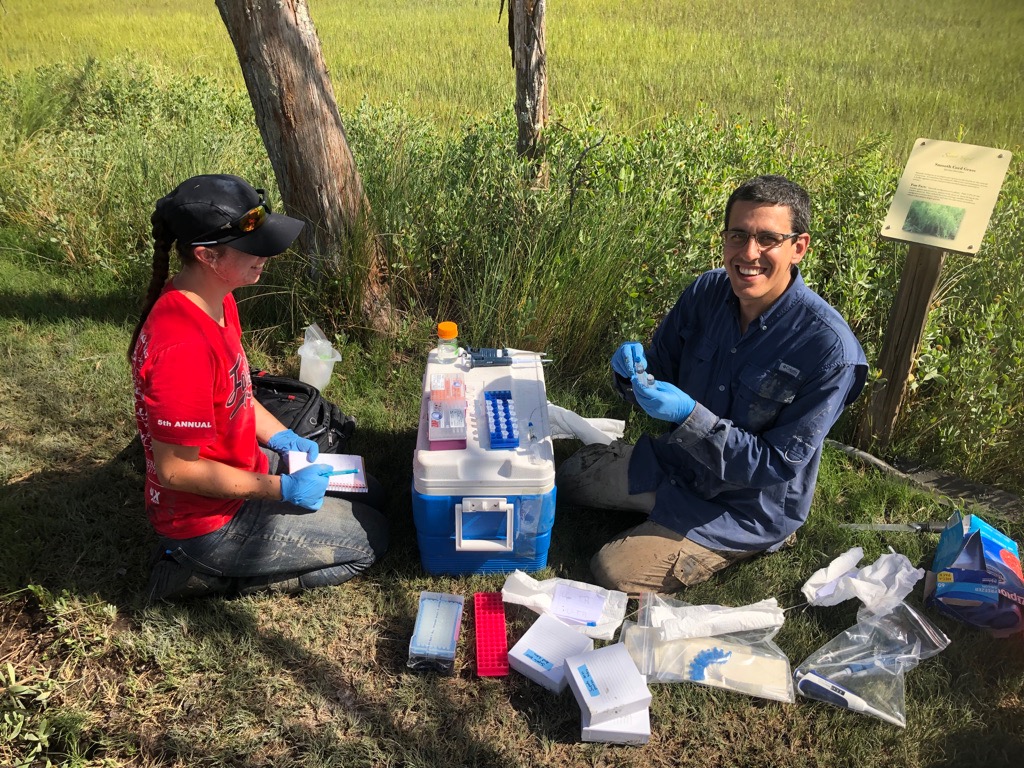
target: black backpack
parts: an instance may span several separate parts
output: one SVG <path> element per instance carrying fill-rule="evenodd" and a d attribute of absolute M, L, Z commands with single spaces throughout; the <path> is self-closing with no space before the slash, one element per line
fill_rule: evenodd
<path fill-rule="evenodd" d="M 343 453 L 348 440 L 355 430 L 356 420 L 351 416 L 344 414 L 338 406 L 325 399 L 315 387 L 288 377 L 276 376 L 255 368 L 250 368 L 253 396 L 287 428 L 291 429 L 298 435 L 315 441 L 324 453 Z"/>

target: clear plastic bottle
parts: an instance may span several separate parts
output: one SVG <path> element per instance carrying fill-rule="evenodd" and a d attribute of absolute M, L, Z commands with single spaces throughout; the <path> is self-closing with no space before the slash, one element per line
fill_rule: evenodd
<path fill-rule="evenodd" d="M 456 323 L 449 321 L 439 322 L 437 327 L 438 343 L 436 350 L 436 358 L 439 363 L 447 363 L 454 362 L 457 357 L 459 352 L 458 341 L 458 328 Z"/>

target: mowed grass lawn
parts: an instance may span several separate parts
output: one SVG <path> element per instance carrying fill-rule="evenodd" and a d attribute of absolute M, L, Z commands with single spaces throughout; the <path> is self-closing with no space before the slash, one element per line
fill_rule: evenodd
<path fill-rule="evenodd" d="M 0 471 L 0 765 L 317 767 L 322 766 L 1015 766 L 1024 750 L 1024 649 L 1021 636 L 998 640 L 922 609 L 952 640 L 950 647 L 906 676 L 906 730 L 805 699 L 786 705 L 690 684 L 653 686 L 651 743 L 641 748 L 581 743 L 579 711 L 570 693 L 554 696 L 518 675 L 484 680 L 475 676 L 473 611 L 467 611 L 452 677 L 407 670 L 408 646 L 421 589 L 462 594 L 501 589 L 503 576 L 429 577 L 420 568 L 409 494 L 425 335 L 344 347 L 344 360 L 326 394 L 360 419 L 353 448 L 391 491 L 392 547 L 383 561 L 352 584 L 293 597 L 264 596 L 147 607 L 142 599 L 153 538 L 142 509 L 142 477 L 127 447 L 134 431 L 125 350 L 138 298 L 113 281 L 49 270 L 11 248 L 0 229 Z M 552 92 L 556 113 L 601 98 L 620 126 L 642 125 L 653 116 L 707 102 L 726 115 L 807 120 L 806 130 L 823 141 L 845 144 L 871 132 L 956 139 L 1012 148 L 1019 143 L 1022 4 L 1002 2 L 793 2 L 780 9 L 761 2 L 643 2 L 630 5 L 576 0 L 548 5 Z M 511 98 L 511 74 L 497 2 L 345 2 L 312 3 L 343 109 L 393 99 L 452 124 L 502 108 Z M 894 548 L 922 567 L 930 565 L 935 536 L 848 531 L 840 523 L 939 519 L 949 506 L 828 449 L 813 511 L 794 548 L 739 565 L 676 597 L 694 604 L 743 605 L 773 596 L 789 611 L 776 641 L 794 664 L 856 622 L 856 605 L 806 609 L 799 589 L 811 573 L 854 545 L 865 548 L 865 563 Z M 61 61 L 127 56 L 157 65 L 164 77 L 200 73 L 239 83 L 234 56 L 212 1 L 94 3 L 5 0 L 0 8 L 0 69 L 4 74 Z M 563 505 L 558 508 L 547 568 L 536 576 L 588 579 L 587 559 L 606 540 L 635 519 Z M 623 410 L 607 392 L 588 394 L 560 384 L 550 389 L 551 400 L 589 415 L 628 416 L 631 437 L 654 425 Z M 246 339 L 256 362 L 297 373 L 295 359 L 266 360 L 255 330 Z M 512 605 L 507 610 L 511 643 L 529 626 L 535 615 Z M 991 514 L 990 520 L 1021 541 L 1024 522 Z M 560 458 L 578 445 L 559 441 Z M 920 587 L 909 600 L 921 607 Z"/>

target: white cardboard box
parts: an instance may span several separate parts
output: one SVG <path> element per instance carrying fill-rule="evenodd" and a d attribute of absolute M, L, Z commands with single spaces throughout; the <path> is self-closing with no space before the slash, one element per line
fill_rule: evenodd
<path fill-rule="evenodd" d="M 593 640 L 570 627 L 558 619 L 542 613 L 508 653 L 510 667 L 551 691 L 558 693 L 564 690 L 567 684 L 564 662 L 567 657 L 593 650 L 594 646 Z"/>
<path fill-rule="evenodd" d="M 652 697 L 645 680 L 623 644 L 615 643 L 595 650 L 567 658 L 565 662 L 569 683 L 579 704 L 584 720 L 594 726 L 641 711 L 649 707 Z"/>
<path fill-rule="evenodd" d="M 593 742 L 640 745 L 648 743 L 651 731 L 650 726 L 649 707 L 640 711 L 596 725 L 591 724 L 586 712 L 581 713 L 582 721 L 581 740 L 585 742 Z"/>

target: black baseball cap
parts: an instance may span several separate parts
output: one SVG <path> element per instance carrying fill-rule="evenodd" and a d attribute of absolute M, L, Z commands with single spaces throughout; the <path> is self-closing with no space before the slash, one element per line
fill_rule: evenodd
<path fill-rule="evenodd" d="M 305 223 L 282 214 L 272 213 L 264 190 L 254 188 L 242 178 L 233 175 L 216 174 L 195 176 L 183 182 L 157 204 L 157 212 L 169 226 L 179 246 L 227 244 L 240 251 L 254 256 L 267 257 L 279 254 L 292 245 Z"/>

